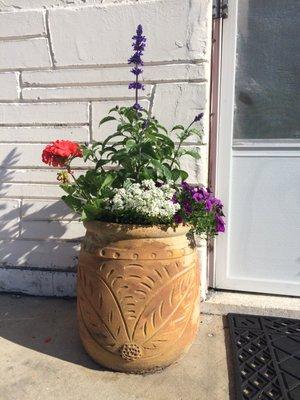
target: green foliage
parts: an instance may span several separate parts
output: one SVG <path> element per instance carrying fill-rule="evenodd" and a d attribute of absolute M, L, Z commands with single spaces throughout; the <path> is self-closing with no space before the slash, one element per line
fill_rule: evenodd
<path fill-rule="evenodd" d="M 60 187 L 68 194 L 62 197 L 62 198 L 68 206 L 76 212 L 81 213 L 82 220 L 97 219 L 97 216 L 100 215 L 106 202 L 112 195 L 112 187 L 113 183 L 116 179 L 117 175 L 116 171 L 108 171 L 88 170 L 85 175 L 81 175 L 71 184 L 64 184 Z"/>
<path fill-rule="evenodd" d="M 187 223 L 191 225 L 193 232 L 200 236 L 209 237 L 213 237 L 217 235 L 216 227 L 215 212 L 208 212 L 205 208 L 204 203 L 193 203 L 193 211 L 188 215 L 186 215 L 185 219 Z"/>
<path fill-rule="evenodd" d="M 163 183 L 170 182 L 175 184 L 188 178 L 188 173 L 181 168 L 180 161 L 183 156 L 189 156 L 197 159 L 201 156 L 196 150 L 183 148 L 184 143 L 193 137 L 197 137 L 199 146 L 202 144 L 202 131 L 192 127 L 193 121 L 186 129 L 181 125 L 175 126 L 172 130 L 177 138 L 176 144 L 166 129 L 160 125 L 156 119 L 150 116 L 146 110 L 137 111 L 132 107 L 115 107 L 109 111 L 109 115 L 101 120 L 99 126 L 113 121 L 117 124 L 115 131 L 102 141 L 81 146 L 84 161 L 93 166 L 84 175 L 80 175 L 73 183 L 67 183 L 60 185 L 67 194 L 62 199 L 75 211 L 81 213 L 83 219 L 105 219 L 104 206 L 111 197 L 113 188 L 120 188 L 127 179 L 136 182 L 140 182 L 146 179 L 151 179 Z M 127 216 L 118 217 L 125 221 L 141 220 L 141 216 Z M 70 173 L 71 168 L 69 164 L 67 168 Z"/>
<path fill-rule="evenodd" d="M 134 210 L 125 210 L 121 211 L 117 211 L 111 212 L 107 211 L 101 215 L 101 220 L 108 222 L 122 223 L 125 224 L 148 225 L 150 226 L 157 225 L 174 225 L 173 219 L 164 218 L 166 219 L 154 217 L 147 216 L 137 212 Z"/>
<path fill-rule="evenodd" d="M 159 124 L 157 120 L 149 115 L 147 111 L 143 110 L 138 112 L 131 107 L 117 107 L 110 110 L 110 114 L 115 114 L 115 116 L 108 116 L 101 120 L 100 126 L 111 121 L 117 121 L 118 123 L 116 131 L 107 137 L 104 141 L 93 143 L 92 146 L 85 146 L 83 149 L 85 160 L 89 160 L 95 163 L 95 169 L 104 171 L 104 166 L 109 164 L 118 171 L 116 181 L 116 185 L 120 185 L 127 179 L 131 179 L 137 182 L 148 179 L 158 180 L 162 182 L 172 181 L 176 182 L 187 178 L 187 173 L 180 168 L 180 158 L 185 155 L 196 158 L 200 157 L 197 151 L 182 148 L 183 143 L 193 136 L 197 136 L 199 140 L 199 144 L 202 144 L 202 132 L 191 128 L 191 124 L 187 129 L 179 125 L 174 127 L 172 131 L 177 131 L 178 144 L 175 144 L 168 134 L 167 130 Z"/>

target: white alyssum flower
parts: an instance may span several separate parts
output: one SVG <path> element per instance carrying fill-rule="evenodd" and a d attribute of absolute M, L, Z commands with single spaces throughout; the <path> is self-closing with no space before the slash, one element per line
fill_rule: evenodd
<path fill-rule="evenodd" d="M 123 188 L 117 189 L 114 190 L 114 195 L 108 206 L 111 212 L 132 211 L 144 216 L 145 217 L 160 219 L 162 220 L 171 219 L 179 209 L 181 205 L 173 203 L 172 199 L 176 191 L 168 184 L 164 184 L 158 188 L 153 180 L 145 180 L 140 183 L 133 183 L 129 181 L 126 181 Z"/>

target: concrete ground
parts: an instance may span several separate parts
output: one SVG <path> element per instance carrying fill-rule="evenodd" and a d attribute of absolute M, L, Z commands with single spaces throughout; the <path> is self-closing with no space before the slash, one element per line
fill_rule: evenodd
<path fill-rule="evenodd" d="M 226 400 L 232 398 L 229 394 L 232 390 L 228 374 L 230 362 L 230 356 L 228 343 L 228 331 L 225 320 L 220 316 L 207 315 L 202 317 L 198 337 L 187 356 L 178 363 L 159 373 L 143 376 L 128 375 L 120 373 L 110 372 L 101 368 L 91 360 L 82 347 L 78 335 L 76 323 L 76 309 L 74 300 L 41 298 L 10 295 L 0 295 L 0 400 L 7 400 L 134 400 Z"/>
<path fill-rule="evenodd" d="M 229 313 L 235 313 L 259 315 L 265 315 L 277 317 L 300 319 L 300 298 L 274 295 L 267 295 L 255 293 L 248 293 L 224 291 L 218 291 L 210 290 L 206 300 L 202 305 L 202 312 L 206 314 L 221 315 L 226 315 Z"/>

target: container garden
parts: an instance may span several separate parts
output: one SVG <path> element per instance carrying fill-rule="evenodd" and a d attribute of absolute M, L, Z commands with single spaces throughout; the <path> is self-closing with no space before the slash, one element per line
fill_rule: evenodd
<path fill-rule="evenodd" d="M 188 173 L 182 169 L 180 161 L 183 156 L 200 157 L 197 151 L 185 145 L 192 138 L 202 145 L 201 113 L 196 116 L 187 127 L 178 124 L 169 132 L 146 110 L 139 104 L 139 92 L 144 86 L 139 80 L 142 70 L 142 57 L 146 41 L 140 24 L 133 38 L 134 55 L 129 59 L 135 79 L 128 87 L 136 92 L 132 107 L 114 107 L 99 124 L 112 123 L 112 133 L 104 141 L 81 144 L 66 140 L 58 140 L 47 145 L 43 151 L 42 160 L 48 165 L 62 168 L 57 177 L 66 193 L 62 198 L 75 212 L 79 213 L 86 229 L 79 256 L 77 294 L 78 316 L 80 337 L 86 350 L 97 363 L 112 370 L 134 373 L 144 373 L 159 370 L 173 363 L 186 353 L 192 343 L 197 332 L 199 309 L 200 270 L 194 236 L 213 237 L 224 230 L 224 221 L 221 201 L 214 197 L 210 189 L 200 185 L 187 184 Z M 88 162 L 88 169 L 84 174 L 72 169 L 71 164 L 78 157 Z"/>

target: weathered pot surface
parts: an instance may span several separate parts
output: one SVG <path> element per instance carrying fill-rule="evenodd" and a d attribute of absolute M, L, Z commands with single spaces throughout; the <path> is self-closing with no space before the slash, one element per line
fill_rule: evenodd
<path fill-rule="evenodd" d="M 199 270 L 195 248 L 187 236 L 189 228 L 185 226 L 179 226 L 176 230 L 159 226 L 150 227 L 109 223 L 93 221 L 85 223 L 87 231 L 83 241 L 79 259 L 78 280 L 78 314 L 80 335 L 85 349 L 96 362 L 110 369 L 127 372 L 142 373 L 154 371 L 172 364 L 188 350 L 197 332 L 199 312 Z"/>

